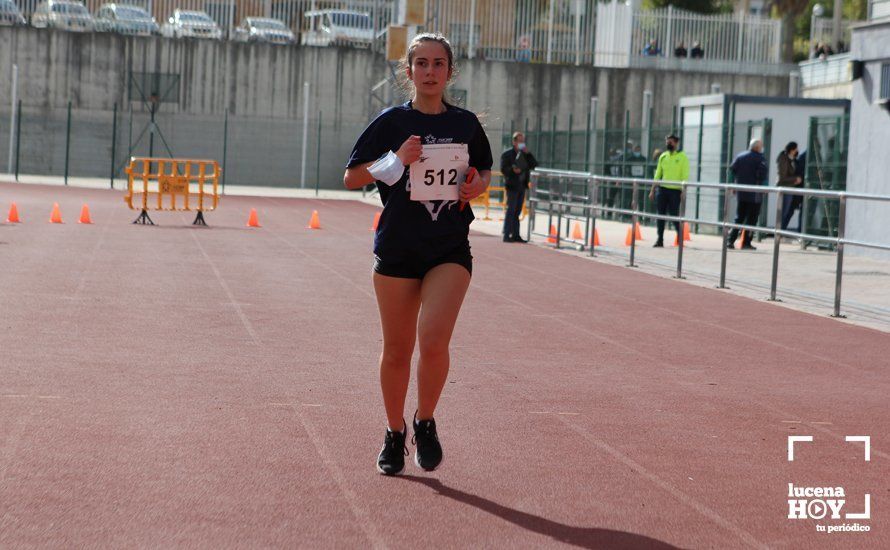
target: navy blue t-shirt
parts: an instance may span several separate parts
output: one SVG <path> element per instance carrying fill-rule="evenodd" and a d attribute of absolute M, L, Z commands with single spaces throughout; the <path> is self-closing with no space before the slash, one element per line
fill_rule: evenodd
<path fill-rule="evenodd" d="M 466 207 L 460 212 L 458 201 L 414 201 L 410 200 L 409 171 L 407 166 L 401 179 L 391 186 L 377 180 L 376 184 L 384 207 L 375 236 L 374 254 L 390 262 L 409 259 L 432 260 L 466 243 L 470 224 L 474 218 L 471 207 Z M 389 151 L 396 152 L 411 135 L 421 136 L 421 144 L 439 144 L 460 143 L 467 144 L 470 166 L 480 171 L 491 170 L 492 154 L 486 135 L 474 112 L 449 105 L 444 113 L 432 115 L 415 110 L 409 102 L 385 110 L 366 128 L 356 142 L 346 168 L 378 160 Z"/>

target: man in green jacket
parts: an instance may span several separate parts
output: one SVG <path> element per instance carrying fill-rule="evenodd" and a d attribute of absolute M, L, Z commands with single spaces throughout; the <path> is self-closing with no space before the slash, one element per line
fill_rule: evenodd
<path fill-rule="evenodd" d="M 649 192 L 649 199 L 656 201 L 657 213 L 663 215 L 678 216 L 681 199 L 682 187 L 680 183 L 688 180 L 689 174 L 689 161 L 685 153 L 679 149 L 679 139 L 676 135 L 672 134 L 666 137 L 666 150 L 658 159 L 654 179 L 666 182 L 654 184 Z M 664 247 L 663 238 L 665 221 L 660 219 L 657 222 L 657 240 L 653 247 Z M 682 239 L 680 224 L 675 221 L 674 226 L 678 233 L 678 238 Z"/>

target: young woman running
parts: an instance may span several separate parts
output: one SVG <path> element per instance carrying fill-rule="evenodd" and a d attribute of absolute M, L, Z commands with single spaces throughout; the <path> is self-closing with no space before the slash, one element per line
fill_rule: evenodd
<path fill-rule="evenodd" d="M 422 34 L 412 39 L 403 68 L 414 89 L 412 101 L 384 110 L 361 134 L 350 156 L 344 178 L 346 189 L 357 189 L 376 181 L 384 207 L 375 236 L 373 278 L 383 333 L 383 348 L 380 361 L 380 379 L 388 426 L 383 447 L 376 462 L 380 473 L 396 476 L 404 470 L 407 431 L 404 408 L 415 341 L 419 341 L 420 357 L 417 368 L 418 400 L 413 422 L 416 465 L 428 472 L 437 469 L 443 457 L 433 416 L 449 371 L 449 343 L 471 277 L 472 263 L 468 234 L 474 215 L 466 203 L 488 189 L 492 159 L 489 142 L 475 114 L 447 103 L 443 96 L 454 69 L 452 49 L 446 38 L 436 34 Z"/>

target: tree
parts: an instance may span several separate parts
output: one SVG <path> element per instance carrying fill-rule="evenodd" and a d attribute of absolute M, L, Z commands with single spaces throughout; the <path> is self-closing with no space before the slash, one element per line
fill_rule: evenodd
<path fill-rule="evenodd" d="M 794 38 L 796 27 L 796 21 L 807 9 L 809 5 L 809 0 L 773 0 L 772 4 L 781 17 L 782 25 L 782 58 L 784 62 L 792 62 L 794 55 Z"/>

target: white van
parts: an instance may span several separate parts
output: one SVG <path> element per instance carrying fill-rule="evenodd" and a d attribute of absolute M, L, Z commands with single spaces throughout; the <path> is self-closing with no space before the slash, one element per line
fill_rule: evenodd
<path fill-rule="evenodd" d="M 374 40 L 374 31 L 371 17 L 368 13 L 355 11 L 329 9 L 325 10 L 308 11 L 303 14 L 309 24 L 301 33 L 300 41 L 301 45 L 318 46 L 342 45 L 369 46 Z"/>

